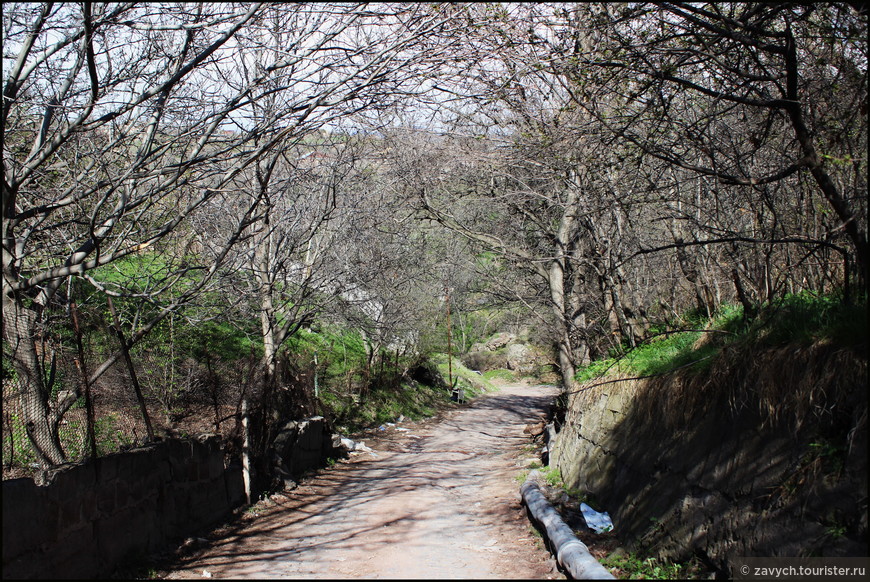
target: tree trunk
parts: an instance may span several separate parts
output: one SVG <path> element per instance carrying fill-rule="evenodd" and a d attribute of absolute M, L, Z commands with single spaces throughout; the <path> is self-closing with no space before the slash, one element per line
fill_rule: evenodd
<path fill-rule="evenodd" d="M 550 292 L 552 306 L 558 328 L 558 349 L 560 373 L 564 390 L 571 390 L 576 370 L 575 349 L 572 330 L 574 326 L 573 319 L 566 304 L 565 292 L 564 265 L 562 260 L 557 259 L 551 262 L 548 272 L 548 284 Z"/>
<path fill-rule="evenodd" d="M 4 294 L 3 304 L 4 338 L 7 343 L 13 368 L 17 373 L 26 433 L 33 449 L 40 463 L 45 468 L 64 463 L 66 458 L 61 446 L 55 423 L 51 422 L 52 415 L 49 403 L 50 398 L 36 351 L 36 337 L 37 315 L 33 310 L 25 308 L 17 298 Z"/>
<path fill-rule="evenodd" d="M 805 123 L 798 92 L 799 77 L 797 52 L 790 25 L 787 23 L 786 30 L 787 40 L 785 61 L 786 67 L 786 94 L 788 103 L 786 110 L 805 159 L 813 177 L 826 199 L 842 223 L 843 229 L 855 248 L 856 265 L 860 289 L 866 289 L 868 284 L 868 264 L 870 264 L 870 248 L 865 230 L 861 229 L 852 205 L 848 199 L 843 196 L 825 169 L 816 149 L 811 132 Z"/>

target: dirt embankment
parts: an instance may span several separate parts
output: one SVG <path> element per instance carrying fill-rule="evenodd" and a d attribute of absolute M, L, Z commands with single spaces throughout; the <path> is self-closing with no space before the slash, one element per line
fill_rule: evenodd
<path fill-rule="evenodd" d="M 865 353 L 820 343 L 809 347 L 789 346 L 757 353 L 725 351 L 704 375 L 683 372 L 653 379 L 591 382 L 574 390 L 551 460 L 558 466 L 567 485 L 585 494 L 613 517 L 615 532 L 627 549 L 678 561 L 701 555 L 708 566 L 729 574 L 733 559 L 742 556 L 865 556 L 867 547 L 867 361 Z"/>
<path fill-rule="evenodd" d="M 277 495 L 267 504 L 259 504 L 236 523 L 214 533 L 197 548 L 159 573 L 166 578 L 474 578 L 562 578 L 539 537 L 531 530 L 519 498 L 516 477 L 527 453 L 522 448 L 530 442 L 522 429 L 546 410 L 557 391 L 553 386 L 506 385 L 497 393 L 483 396 L 471 404 L 426 421 L 402 423 L 375 440 L 365 441 L 375 454 L 362 453 L 321 472 L 292 491 Z"/>

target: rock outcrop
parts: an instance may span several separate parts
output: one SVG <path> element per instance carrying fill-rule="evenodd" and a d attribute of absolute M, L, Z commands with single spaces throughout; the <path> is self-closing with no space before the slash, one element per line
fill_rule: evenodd
<path fill-rule="evenodd" d="M 553 365 L 552 358 L 539 348 L 528 343 L 516 335 L 508 332 L 501 332 L 494 335 L 485 342 L 474 344 L 466 355 L 462 358 L 463 362 L 468 368 L 482 372 L 499 369 L 511 370 L 522 376 L 539 376 L 550 370 Z"/>

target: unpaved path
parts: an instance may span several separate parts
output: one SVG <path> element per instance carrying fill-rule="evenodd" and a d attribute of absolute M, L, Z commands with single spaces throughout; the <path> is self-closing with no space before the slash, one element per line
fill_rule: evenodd
<path fill-rule="evenodd" d="M 274 497 L 270 504 L 224 530 L 204 547 L 178 562 L 166 578 L 403 578 L 407 579 L 562 578 L 538 536 L 532 530 L 520 504 L 517 478 L 523 459 L 532 455 L 521 450 L 531 442 L 523 432 L 525 424 L 538 418 L 556 393 L 553 387 L 510 384 L 463 407 L 426 421 L 400 423 L 407 431 L 388 430 L 383 438 L 366 442 L 377 455 L 361 454 L 323 471 L 294 490 Z"/>

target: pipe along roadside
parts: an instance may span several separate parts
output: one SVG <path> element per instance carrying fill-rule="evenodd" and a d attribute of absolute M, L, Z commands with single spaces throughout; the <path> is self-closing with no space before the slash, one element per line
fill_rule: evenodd
<path fill-rule="evenodd" d="M 544 530 L 545 535 L 549 539 L 551 551 L 555 554 L 558 562 L 568 573 L 574 579 L 603 579 L 612 580 L 616 578 L 596 560 L 589 552 L 588 547 L 578 539 L 541 492 L 538 482 L 543 478 L 538 470 L 532 470 L 520 488 L 522 499 L 532 517 Z"/>

